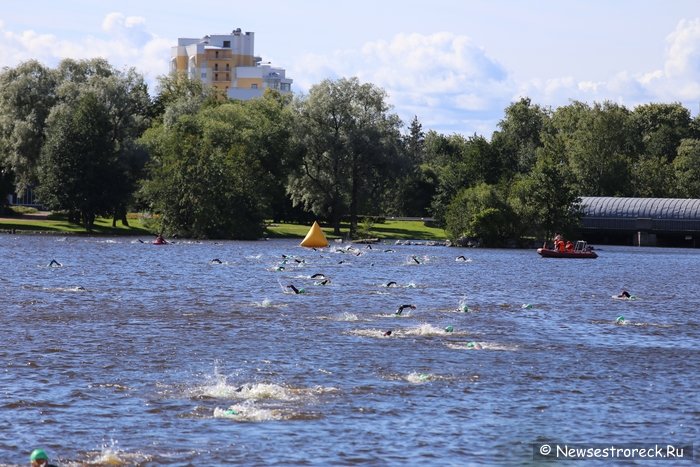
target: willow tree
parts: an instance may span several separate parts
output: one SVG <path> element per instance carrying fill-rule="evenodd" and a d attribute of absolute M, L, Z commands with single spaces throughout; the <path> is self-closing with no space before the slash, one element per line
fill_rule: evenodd
<path fill-rule="evenodd" d="M 52 108 L 56 103 L 56 95 L 57 77 L 55 71 L 46 67 L 35 60 L 31 60 L 20 64 L 14 68 L 4 68 L 0 73 L 0 169 L 4 166 L 6 174 L 13 173 L 17 188 L 20 192 L 36 183 L 40 156 L 45 137 L 44 129 L 46 120 Z"/>
<path fill-rule="evenodd" d="M 371 201 L 384 187 L 392 173 L 392 164 L 396 162 L 401 139 L 400 131 L 401 120 L 390 112 L 385 91 L 372 84 L 361 84 L 357 78 L 334 80 L 326 80 L 312 87 L 308 96 L 297 102 L 298 122 L 296 130 L 296 139 L 302 154 L 300 168 L 291 175 L 287 189 L 295 205 L 302 205 L 316 214 L 330 219 L 336 234 L 340 234 L 340 222 L 342 217 L 348 214 L 350 221 L 350 232 L 353 236 L 357 229 L 357 220 L 360 209 L 372 209 Z"/>

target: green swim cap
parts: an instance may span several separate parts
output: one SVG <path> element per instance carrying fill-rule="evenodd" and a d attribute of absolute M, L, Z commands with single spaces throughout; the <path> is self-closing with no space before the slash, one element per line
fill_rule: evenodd
<path fill-rule="evenodd" d="M 444 330 L 446 331 L 444 332 L 453 332 L 453 330 L 454 330 L 452 325 L 447 326 Z"/>
<path fill-rule="evenodd" d="M 236 410 L 232 409 L 227 409 L 225 412 L 226 415 L 238 415 L 238 412 Z"/>
<path fill-rule="evenodd" d="M 49 459 L 47 454 L 46 454 L 44 450 L 40 449 L 36 449 L 31 453 L 30 458 L 30 462 L 32 462 L 36 460 L 47 460 Z"/>
<path fill-rule="evenodd" d="M 624 316 L 621 315 L 616 318 L 616 323 L 621 323 L 625 321 L 625 320 Z"/>

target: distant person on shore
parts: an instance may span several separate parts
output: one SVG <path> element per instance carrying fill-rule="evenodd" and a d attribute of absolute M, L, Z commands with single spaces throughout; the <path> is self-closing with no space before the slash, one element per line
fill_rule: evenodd
<path fill-rule="evenodd" d="M 52 464 L 49 464 L 49 459 L 47 453 L 42 449 L 35 449 L 30 456 L 30 462 L 32 467 L 56 467 Z"/>
<path fill-rule="evenodd" d="M 57 261 L 54 259 L 52 259 L 50 263 L 49 262 L 48 267 L 62 267 L 62 264 Z"/>

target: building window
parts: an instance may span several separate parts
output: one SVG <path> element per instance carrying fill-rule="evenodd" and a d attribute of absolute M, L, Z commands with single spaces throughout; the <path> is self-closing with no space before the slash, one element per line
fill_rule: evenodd
<path fill-rule="evenodd" d="M 215 73 L 214 78 L 215 81 L 218 81 L 218 73 Z"/>
<path fill-rule="evenodd" d="M 258 85 L 256 83 L 252 83 L 254 84 L 251 84 L 251 89 L 258 89 Z"/>
<path fill-rule="evenodd" d="M 229 69 L 229 65 L 227 62 L 226 67 L 226 71 L 229 71 L 230 67 Z"/>
<path fill-rule="evenodd" d="M 223 41 L 223 47 L 226 48 L 230 48 L 231 46 L 231 42 L 229 41 Z"/>
<path fill-rule="evenodd" d="M 207 73 L 206 72 L 202 72 L 201 74 L 201 78 L 204 79 L 208 78 L 207 77 Z"/>
<path fill-rule="evenodd" d="M 214 65 L 214 70 L 217 71 L 218 71 L 218 63 Z"/>
<path fill-rule="evenodd" d="M 215 51 L 215 58 L 219 58 L 219 51 L 217 51 L 219 50 Z"/>
<path fill-rule="evenodd" d="M 230 81 L 230 77 L 229 73 L 226 73 L 226 81 Z"/>
<path fill-rule="evenodd" d="M 290 84 L 288 83 L 281 83 L 280 86 L 280 90 L 283 91 L 290 91 Z"/>

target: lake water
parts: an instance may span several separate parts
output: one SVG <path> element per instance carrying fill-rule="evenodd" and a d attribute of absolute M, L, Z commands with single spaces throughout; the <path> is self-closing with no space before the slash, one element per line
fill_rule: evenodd
<path fill-rule="evenodd" d="M 533 464 L 533 443 L 700 443 L 700 319 L 700 250 L 602 247 L 596 260 L 542 259 L 532 250 L 468 249 L 385 243 L 372 246 L 341 244 L 317 251 L 300 248 L 296 239 L 247 242 L 181 242 L 159 247 L 133 239 L 0 235 L 0 317 L 0 465 L 26 465 L 31 450 L 42 446 L 58 465 L 239 465 L 454 465 Z M 630 302 L 610 298 L 624 288 L 638 298 Z M 324 274 L 331 282 L 322 286 L 313 274 Z M 288 285 L 306 289 L 296 296 Z M 415 305 L 396 315 L 402 304 Z M 62 267 L 46 266 L 54 258 Z"/>

